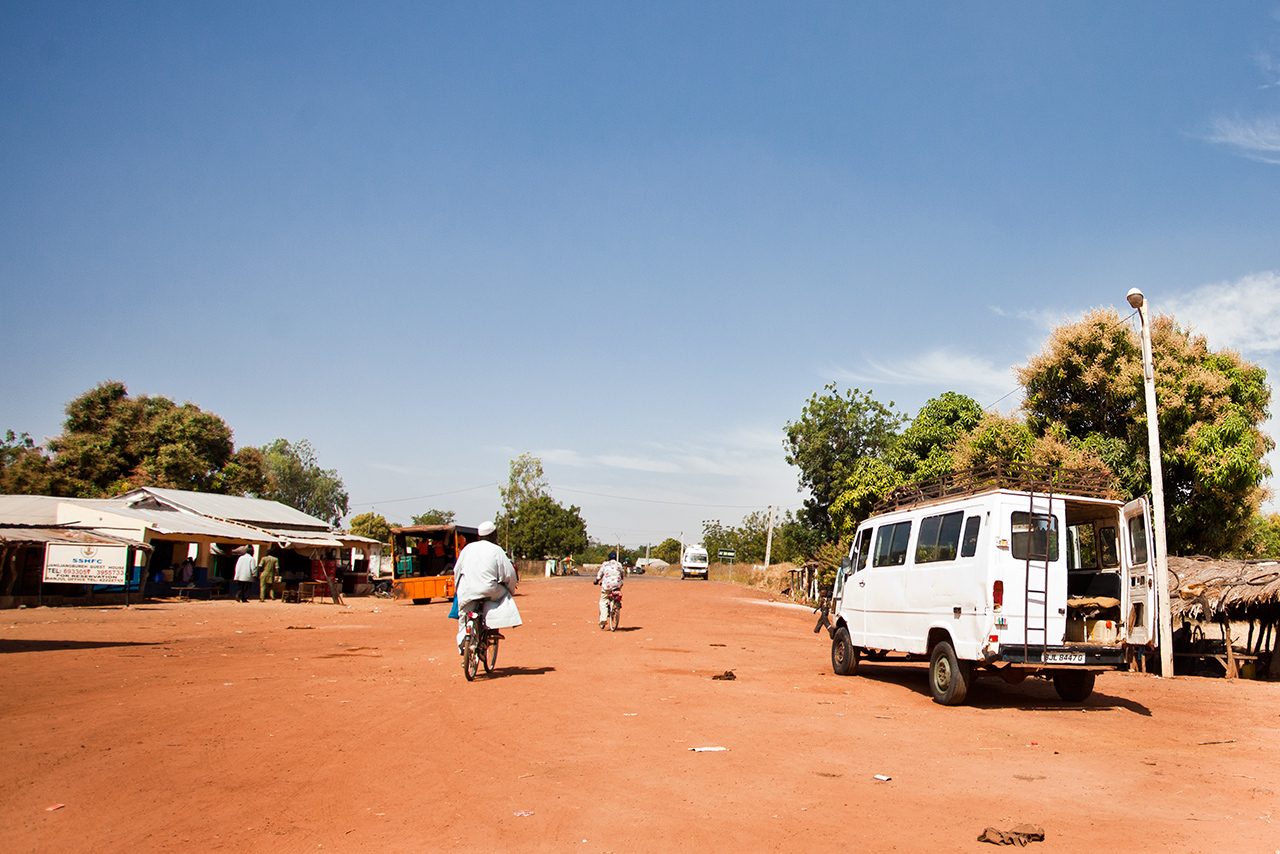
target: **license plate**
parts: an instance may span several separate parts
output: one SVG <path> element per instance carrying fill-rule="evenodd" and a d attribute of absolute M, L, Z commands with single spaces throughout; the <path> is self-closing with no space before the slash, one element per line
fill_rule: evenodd
<path fill-rule="evenodd" d="M 1085 664 L 1085 652 L 1047 651 L 1043 653 L 1042 660 L 1043 663 L 1079 664 Z"/>

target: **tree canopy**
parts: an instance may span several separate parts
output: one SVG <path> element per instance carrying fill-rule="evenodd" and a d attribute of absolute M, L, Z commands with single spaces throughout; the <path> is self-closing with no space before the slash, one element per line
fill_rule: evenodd
<path fill-rule="evenodd" d="M 432 508 L 421 514 L 414 515 L 411 517 L 413 525 L 447 525 L 454 524 L 456 516 L 455 512 L 451 510 L 441 510 Z"/>
<path fill-rule="evenodd" d="M 1152 342 L 1169 546 L 1174 553 L 1218 555 L 1241 548 L 1248 539 L 1264 494 L 1262 482 L 1271 472 L 1263 456 L 1275 445 L 1261 428 L 1269 414 L 1270 390 L 1264 370 L 1229 350 L 1213 351 L 1204 336 L 1191 334 L 1168 315 L 1160 315 L 1152 323 Z M 1150 480 L 1140 343 L 1136 332 L 1111 309 L 1091 311 L 1083 320 L 1057 327 L 1040 353 L 1018 372 L 1027 395 L 1024 407 L 1030 427 L 1038 438 L 1058 434 L 1069 442 L 1096 455 L 1110 467 L 1124 496 L 1133 497 L 1150 492 Z"/>
<path fill-rule="evenodd" d="M 314 449 L 306 439 L 292 443 L 281 437 L 260 449 L 266 473 L 266 484 L 262 497 L 278 501 L 336 525 L 348 511 L 349 496 L 336 470 L 320 468 Z"/>
<path fill-rule="evenodd" d="M 711 559 L 716 560 L 719 550 L 733 550 L 736 554 L 735 561 L 741 563 L 763 563 L 768 543 L 768 511 L 755 511 L 746 515 L 738 526 L 725 526 L 718 520 L 704 521 L 702 545 L 706 548 Z M 775 516 L 770 563 L 804 560 L 822 541 L 812 529 L 791 512 Z M 676 560 L 680 556 L 676 542 Z"/>
<path fill-rule="evenodd" d="M 368 537 L 389 544 L 391 540 L 391 525 L 382 515 L 371 512 L 355 515 L 350 521 L 349 529 L 352 534 Z"/>
<path fill-rule="evenodd" d="M 666 538 L 659 544 L 650 550 L 650 557 L 658 559 L 670 564 L 676 564 L 680 559 L 681 544 L 678 539 L 672 538 Z"/>
<path fill-rule="evenodd" d="M 1042 350 L 1017 372 L 1026 397 L 1019 414 L 984 413 L 974 400 L 950 391 L 928 402 L 901 433 L 892 428 L 884 408 L 861 406 L 860 411 L 873 413 L 876 441 L 856 456 L 840 459 L 820 442 L 814 456 L 828 470 L 801 479 L 819 496 L 819 490 L 835 490 L 829 509 L 834 534 L 847 535 L 870 513 L 873 504 L 896 486 L 998 461 L 1032 462 L 1047 466 L 1092 468 L 1109 474 L 1118 493 L 1127 500 L 1151 492 L 1140 341 L 1137 332 L 1112 309 L 1102 309 L 1055 328 Z M 1264 456 L 1275 444 L 1262 430 L 1271 397 L 1265 371 L 1233 352 L 1212 350 L 1203 336 L 1190 334 L 1170 316 L 1160 316 L 1151 324 L 1169 547 L 1175 553 L 1212 555 L 1257 553 L 1275 541 L 1270 521 L 1258 518 L 1264 479 L 1271 473 Z M 844 402 L 830 394 L 812 399 L 802 421 L 816 425 L 840 421 L 829 413 Z M 813 427 L 815 436 L 832 435 L 834 430 Z"/>
<path fill-rule="evenodd" d="M 953 450 L 959 440 L 978 425 L 984 415 L 981 406 L 972 398 L 953 392 L 946 392 L 926 403 L 906 427 L 887 441 L 885 450 L 878 456 L 865 456 L 858 460 L 849 474 L 831 508 L 834 530 L 840 536 L 849 536 L 869 514 L 875 502 L 897 486 L 943 475 L 956 468 Z"/>
<path fill-rule="evenodd" d="M 546 495 L 526 500 L 512 516 L 502 520 L 499 528 L 509 540 L 509 553 L 527 558 L 563 557 L 582 551 L 588 544 L 585 522 L 577 506 L 564 507 Z M 503 531 L 502 525 L 509 525 L 509 530 Z"/>
<path fill-rule="evenodd" d="M 46 455 L 25 435 L 5 441 L 3 483 L 5 490 L 80 497 L 106 497 L 144 486 L 236 494 L 255 492 L 264 482 L 260 457 L 251 449 L 234 450 L 231 430 L 221 418 L 189 402 L 179 405 L 162 395 L 130 397 L 124 383 L 107 380 L 68 403 L 62 433 L 48 442 Z"/>
<path fill-rule="evenodd" d="M 890 448 L 904 417 L 893 410 L 893 402 L 886 406 L 858 389 L 852 389 L 841 395 L 835 383 L 826 385 L 822 394 L 815 393 L 806 404 L 798 421 L 786 423 L 785 432 L 786 463 L 799 467 L 800 484 L 810 491 L 802 515 L 806 523 L 826 535 L 832 533 L 831 505 L 838 498 L 859 460 L 881 456 Z"/>
<path fill-rule="evenodd" d="M 582 552 L 589 546 L 585 523 L 577 506 L 564 507 L 551 498 L 540 458 L 530 453 L 525 453 L 510 462 L 509 482 L 500 488 L 503 500 L 503 509 L 496 521 L 499 534 L 509 554 L 530 558 L 560 557 Z"/>
<path fill-rule="evenodd" d="M 525 502 L 548 495 L 549 486 L 544 473 L 541 459 L 528 451 L 510 462 L 509 480 L 507 484 L 499 487 L 502 499 L 503 513 L 507 515 L 514 514 Z"/>

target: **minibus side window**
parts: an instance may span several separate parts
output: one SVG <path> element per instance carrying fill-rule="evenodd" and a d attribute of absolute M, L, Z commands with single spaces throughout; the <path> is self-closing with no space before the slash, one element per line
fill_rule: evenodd
<path fill-rule="evenodd" d="M 860 532 L 858 536 L 856 554 L 856 562 L 854 565 L 855 572 L 865 569 L 870 555 L 870 548 L 872 529 L 868 528 Z"/>
<path fill-rule="evenodd" d="M 924 518 L 921 522 L 915 557 L 915 563 L 924 563 L 953 560 L 957 557 L 963 512 L 959 511 L 948 514 Z"/>
<path fill-rule="evenodd" d="M 1013 557 L 1021 561 L 1026 559 L 1056 561 L 1058 557 L 1058 538 L 1057 517 L 1046 514 L 1018 511 L 1011 514 L 1011 544 Z"/>
<path fill-rule="evenodd" d="M 1137 566 L 1148 562 L 1147 546 L 1146 525 L 1145 515 L 1140 514 L 1129 519 L 1129 528 L 1132 547 L 1131 552 L 1132 563 Z"/>
<path fill-rule="evenodd" d="M 1119 566 L 1117 543 L 1116 528 L 1112 526 L 1099 528 L 1099 548 L 1101 563 L 1104 568 L 1113 568 Z"/>
<path fill-rule="evenodd" d="M 873 563 L 874 567 L 893 566 L 900 566 L 905 564 L 911 524 L 908 520 L 903 522 L 882 526 L 878 529 L 876 537 L 875 554 Z"/>
<path fill-rule="evenodd" d="M 961 553 L 961 557 L 973 557 L 976 553 L 981 520 L 980 516 L 971 516 L 966 520 Z"/>

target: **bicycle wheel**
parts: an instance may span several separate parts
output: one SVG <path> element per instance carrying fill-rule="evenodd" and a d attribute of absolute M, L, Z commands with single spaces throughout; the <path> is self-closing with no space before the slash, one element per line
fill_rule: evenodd
<path fill-rule="evenodd" d="M 619 624 L 620 614 L 620 603 L 613 601 L 610 606 L 608 625 L 611 632 L 617 630 Z"/>
<path fill-rule="evenodd" d="M 496 665 L 496 661 L 499 647 L 499 640 L 495 637 L 488 638 L 481 658 L 486 674 L 490 673 Z"/>
<path fill-rule="evenodd" d="M 479 660 L 475 630 L 473 625 L 469 624 L 463 642 L 463 665 L 464 675 L 467 681 L 472 681 L 478 673 Z"/>

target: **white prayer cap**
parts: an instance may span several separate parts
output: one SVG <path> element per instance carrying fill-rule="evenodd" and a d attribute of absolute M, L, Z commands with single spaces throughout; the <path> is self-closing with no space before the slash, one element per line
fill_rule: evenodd
<path fill-rule="evenodd" d="M 478 526 L 478 535 L 484 537 L 495 533 L 496 527 L 492 521 L 485 521 Z"/>

